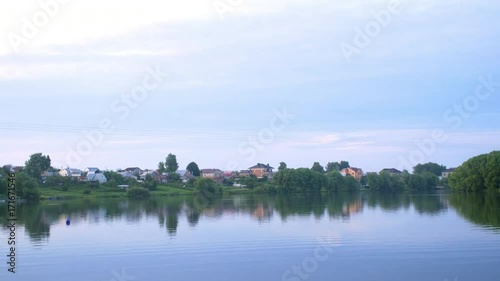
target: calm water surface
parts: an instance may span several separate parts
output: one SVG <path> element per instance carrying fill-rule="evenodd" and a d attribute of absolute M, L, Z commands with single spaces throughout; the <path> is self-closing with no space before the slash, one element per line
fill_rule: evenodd
<path fill-rule="evenodd" d="M 210 281 L 239 280 L 246 281 L 351 280 L 402 280 L 407 281 L 500 280 L 500 197 L 486 197 L 482 195 L 442 194 L 415 195 L 358 193 L 316 196 L 270 196 L 242 195 L 213 200 L 196 197 L 179 197 L 155 199 L 144 201 L 107 199 L 97 200 L 54 201 L 20 205 L 18 209 L 17 253 L 18 259 L 16 275 L 7 272 L 7 209 L 5 204 L 0 205 L 0 219 L 3 226 L 0 232 L 0 280 L 128 281 L 173 280 L 177 281 L 202 280 Z M 71 225 L 67 227 L 65 219 L 71 217 Z"/>

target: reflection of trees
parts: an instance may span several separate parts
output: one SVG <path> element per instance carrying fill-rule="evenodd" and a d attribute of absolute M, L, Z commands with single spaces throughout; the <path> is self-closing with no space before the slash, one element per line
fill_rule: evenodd
<path fill-rule="evenodd" d="M 412 202 L 416 211 L 421 214 L 434 215 L 442 212 L 447 209 L 447 205 L 445 201 L 442 196 L 438 195 L 423 195 L 419 196 L 412 196 Z"/>
<path fill-rule="evenodd" d="M 373 208 L 380 208 L 386 211 L 393 211 L 413 207 L 419 214 L 430 215 L 438 214 L 447 208 L 447 197 L 435 195 L 413 195 L 402 193 L 379 193 L 375 192 L 357 193 L 339 193 L 328 194 L 264 195 L 238 195 L 221 198 L 210 198 L 193 196 L 177 197 L 153 198 L 149 200 L 132 200 L 114 199 L 92 200 L 54 201 L 17 205 L 18 226 L 24 225 L 26 232 L 32 240 L 37 241 L 49 238 L 51 225 L 64 224 L 62 218 L 70 217 L 73 226 L 83 222 L 94 224 L 105 221 L 124 220 L 134 222 L 140 221 L 145 217 L 151 217 L 157 219 L 159 227 L 164 228 L 169 236 L 176 235 L 180 221 L 184 220 L 192 227 L 196 227 L 202 218 L 218 218 L 226 214 L 234 214 L 239 213 L 246 214 L 259 222 L 269 221 L 276 215 L 285 222 L 291 216 L 312 217 L 319 220 L 327 216 L 331 219 L 349 220 L 354 214 L 362 212 L 367 206 Z M 451 194 L 450 203 L 464 217 L 478 224 L 500 227 L 500 216 L 497 210 L 500 202 L 498 197 L 475 194 Z M 3 203 L 0 207 L 0 225 L 7 226 L 7 205 Z"/>
<path fill-rule="evenodd" d="M 499 210 L 500 202 L 500 197 L 492 194 L 474 194 L 452 193 L 449 197 L 449 204 L 462 216 L 466 219 L 480 226 L 493 227 L 500 230 L 500 214 Z"/>

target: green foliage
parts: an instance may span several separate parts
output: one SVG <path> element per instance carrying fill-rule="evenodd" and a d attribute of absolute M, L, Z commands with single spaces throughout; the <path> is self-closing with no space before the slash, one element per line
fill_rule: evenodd
<path fill-rule="evenodd" d="M 326 167 L 326 171 L 327 173 L 335 171 L 341 171 L 342 169 L 349 168 L 350 166 L 348 161 L 341 161 L 340 163 L 338 162 L 329 162 Z"/>
<path fill-rule="evenodd" d="M 344 177 L 336 170 L 329 172 L 326 175 L 327 182 L 326 185 L 326 190 L 329 192 L 334 192 L 339 191 L 345 189 L 344 184 Z"/>
<path fill-rule="evenodd" d="M 198 166 L 195 162 L 190 162 L 186 168 L 186 170 L 190 172 L 193 176 L 198 177 L 202 174 L 201 173 L 200 170 Z"/>
<path fill-rule="evenodd" d="M 221 188 L 216 182 L 211 179 L 207 178 L 198 178 L 195 183 L 195 189 L 197 192 L 201 192 L 206 196 L 210 198 L 216 195 L 221 195 L 223 192 L 222 186 Z"/>
<path fill-rule="evenodd" d="M 26 173 L 17 173 L 16 176 L 15 180 L 17 195 L 18 196 L 27 200 L 38 200 L 40 197 L 40 192 L 38 182 L 33 178 Z"/>
<path fill-rule="evenodd" d="M 245 185 L 246 185 L 246 187 L 250 189 L 254 189 L 257 185 L 258 184 L 258 180 L 256 176 L 255 175 L 251 175 L 248 177 L 241 177 L 239 181 L 240 184 Z"/>
<path fill-rule="evenodd" d="M 108 184 L 110 181 L 114 181 L 113 184 L 109 184 L 106 186 L 113 186 L 114 183 L 116 183 L 116 185 L 121 185 L 126 184 L 126 179 L 120 174 L 116 172 L 112 171 L 107 171 L 103 172 L 104 175 L 108 181 Z"/>
<path fill-rule="evenodd" d="M 168 175 L 169 182 L 181 182 L 181 176 L 178 174 L 174 172 L 170 172 Z"/>
<path fill-rule="evenodd" d="M 416 165 L 413 169 L 413 173 L 416 174 L 422 174 L 426 172 L 429 172 L 439 177 L 446 169 L 446 167 L 442 165 L 440 165 L 436 163 L 428 162 L 430 163 L 420 164 Z"/>
<path fill-rule="evenodd" d="M 171 173 L 173 173 L 177 171 L 179 167 L 179 166 L 177 162 L 176 155 L 170 153 L 167 157 L 165 163 L 166 172 Z"/>
<path fill-rule="evenodd" d="M 413 189 L 411 190 L 416 190 L 420 191 L 425 190 L 427 189 L 428 183 L 425 177 L 421 175 L 417 174 L 413 174 L 409 175 L 407 184 L 408 188 Z"/>
<path fill-rule="evenodd" d="M 319 162 L 314 162 L 313 166 L 312 166 L 311 170 L 314 171 L 322 173 L 325 173 L 324 167 L 322 165 L 321 166 Z"/>
<path fill-rule="evenodd" d="M 166 171 L 165 163 L 162 160 L 160 163 L 159 161 L 158 168 L 158 172 L 161 174 L 165 173 Z"/>
<path fill-rule="evenodd" d="M 25 162 L 25 170 L 28 175 L 36 179 L 36 180 L 40 179 L 41 176 L 43 172 L 47 171 L 50 167 L 51 163 L 50 157 L 48 156 L 43 156 L 42 153 L 37 153 L 30 156 L 30 159 Z"/>
<path fill-rule="evenodd" d="M 297 169 L 287 169 L 280 171 L 278 171 L 274 177 L 274 180 L 277 186 L 278 191 L 283 193 L 300 192 L 320 192 L 324 186 L 325 187 L 327 183 L 327 179 L 324 174 L 310 169 L 304 168 Z"/>
<path fill-rule="evenodd" d="M 404 181 L 404 177 L 386 172 L 383 172 L 379 174 L 375 173 L 367 173 L 367 183 L 372 190 L 383 191 L 388 191 L 393 192 L 402 190 L 406 188 L 406 185 Z"/>
<path fill-rule="evenodd" d="M 86 188 L 85 190 L 84 188 L 83 194 L 88 195 L 92 194 L 91 193 L 91 189 L 90 188 Z"/>
<path fill-rule="evenodd" d="M 280 162 L 280 164 L 278 168 L 278 171 L 282 171 L 286 169 L 287 169 L 287 164 L 284 162 Z"/>
<path fill-rule="evenodd" d="M 131 198 L 144 199 L 149 198 L 150 196 L 150 190 L 146 189 L 147 188 L 133 187 L 135 188 L 130 188 L 127 192 L 127 196 Z"/>
<path fill-rule="evenodd" d="M 8 188 L 8 181 L 6 179 L 2 178 L 0 178 L 0 194 L 5 195 L 7 195 L 8 191 L 7 192 Z"/>
<path fill-rule="evenodd" d="M 469 191 L 479 191 L 486 190 L 491 191 L 500 190 L 500 151 L 493 151 L 492 153 L 476 156 L 466 161 L 450 175 L 449 180 L 450 187 L 455 190 L 471 192 Z"/>
<path fill-rule="evenodd" d="M 330 162 L 328 163 L 327 164 L 326 169 L 326 173 L 328 173 L 336 171 L 340 171 L 340 164 L 337 162 Z"/>

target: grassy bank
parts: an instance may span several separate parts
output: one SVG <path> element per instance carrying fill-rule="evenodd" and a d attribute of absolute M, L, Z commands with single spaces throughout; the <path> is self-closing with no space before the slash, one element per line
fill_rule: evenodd
<path fill-rule="evenodd" d="M 86 199 L 97 198 L 127 198 L 127 191 L 123 189 L 100 186 L 92 189 L 85 186 L 77 185 L 73 186 L 69 186 L 67 192 L 53 187 L 48 187 L 40 188 L 41 194 L 40 200 L 52 200 L 57 199 L 61 200 L 66 199 L 78 199 L 82 198 Z M 165 185 L 159 185 L 156 190 L 151 192 L 151 196 L 168 196 L 193 195 L 193 188 L 182 188 Z"/>

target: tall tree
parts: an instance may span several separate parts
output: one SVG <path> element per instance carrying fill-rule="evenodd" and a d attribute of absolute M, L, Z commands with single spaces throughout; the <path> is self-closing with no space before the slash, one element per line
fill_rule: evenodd
<path fill-rule="evenodd" d="M 349 168 L 350 166 L 348 161 L 342 161 L 341 160 L 339 169 L 342 170 L 342 169 Z"/>
<path fill-rule="evenodd" d="M 38 180 L 41 176 L 43 172 L 47 171 L 50 168 L 51 164 L 51 160 L 49 156 L 45 156 L 41 153 L 37 153 L 30 156 L 30 159 L 25 162 L 25 170 L 27 174 L 34 178 Z"/>
<path fill-rule="evenodd" d="M 325 173 L 324 167 L 322 165 L 321 166 L 319 162 L 314 162 L 313 166 L 312 166 L 311 170 L 322 173 Z"/>
<path fill-rule="evenodd" d="M 190 172 L 193 176 L 199 177 L 201 173 L 199 168 L 198 166 L 195 162 L 190 162 L 186 168 L 186 170 Z"/>
<path fill-rule="evenodd" d="M 434 174 L 439 177 L 440 176 L 442 175 L 442 172 L 446 170 L 446 167 L 442 165 L 440 165 L 436 163 L 429 162 L 429 163 L 422 164 L 418 164 L 413 168 L 413 172 L 416 174 L 422 174 L 426 172 L 430 172 Z"/>
<path fill-rule="evenodd" d="M 329 162 L 326 167 L 326 172 L 328 173 L 334 171 L 340 171 L 340 164 L 337 162 Z"/>
<path fill-rule="evenodd" d="M 165 164 L 166 170 L 168 173 L 172 173 L 177 171 L 179 167 L 179 166 L 176 159 L 176 155 L 170 153 L 167 157 L 166 160 Z"/>
<path fill-rule="evenodd" d="M 166 171 L 165 163 L 162 160 L 160 163 L 159 161 L 158 168 L 158 172 L 161 174 L 165 173 Z"/>
<path fill-rule="evenodd" d="M 280 162 L 280 164 L 278 168 L 278 171 L 282 171 L 286 169 L 287 169 L 287 164 L 284 162 Z"/>

